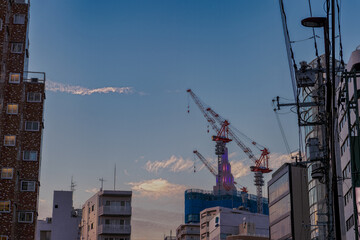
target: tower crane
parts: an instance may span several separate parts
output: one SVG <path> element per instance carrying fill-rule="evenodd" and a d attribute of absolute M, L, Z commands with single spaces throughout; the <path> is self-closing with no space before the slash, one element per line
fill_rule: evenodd
<path fill-rule="evenodd" d="M 262 205 L 262 188 L 264 185 L 263 173 L 268 173 L 272 171 L 268 165 L 270 152 L 267 148 L 262 146 L 247 136 L 243 133 L 236 129 L 239 134 L 257 148 L 261 153 L 260 157 L 256 158 L 254 154 L 250 148 L 245 145 L 238 135 L 234 133 L 233 127 L 228 127 L 228 134 L 233 140 L 242 150 L 248 157 L 251 160 L 256 164 L 250 167 L 251 171 L 254 172 L 254 182 L 257 189 L 257 204 L 258 212 L 261 213 L 263 212 Z M 205 109 L 210 113 L 213 118 L 220 124 L 224 122 L 230 125 L 229 122 L 222 117 L 210 108 Z"/>
<path fill-rule="evenodd" d="M 227 143 L 233 140 L 241 149 L 247 156 L 251 160 L 254 162 L 254 166 L 249 167 L 253 173 L 254 171 L 255 179 L 254 183 L 257 188 L 257 204 L 258 212 L 261 213 L 263 212 L 262 207 L 262 188 L 264 185 L 263 174 L 268 173 L 272 171 L 268 165 L 270 152 L 267 148 L 262 146 L 245 135 L 229 124 L 231 123 L 222 117 L 209 107 L 196 96 L 191 89 L 186 90 L 190 95 L 201 111 L 213 129 L 217 134 L 217 136 L 213 136 L 212 140 L 216 142 L 216 148 L 215 152 L 218 157 L 218 164 L 221 160 L 220 155 L 226 150 L 227 153 L 226 143 Z M 259 158 L 257 158 L 251 149 L 245 145 L 238 135 L 235 132 L 235 131 L 260 151 L 261 153 Z M 221 127 L 217 127 L 218 123 Z"/>
<path fill-rule="evenodd" d="M 206 104 L 202 102 L 198 96 L 196 96 L 194 92 L 190 89 L 186 90 L 190 95 L 199 108 L 202 113 L 210 125 L 217 134 L 217 135 L 212 137 L 212 140 L 216 142 L 215 153 L 218 157 L 218 172 L 216 181 L 216 185 L 214 188 L 214 193 L 223 194 L 223 193 L 227 194 L 236 192 L 236 188 L 234 184 L 234 179 L 231 173 L 231 167 L 228 161 L 228 152 L 226 146 L 227 143 L 233 141 L 229 138 L 228 131 L 229 131 L 228 127 L 229 125 L 227 121 L 224 121 L 219 127 L 215 120 L 209 113 L 206 109 L 207 109 Z"/>
<path fill-rule="evenodd" d="M 216 170 L 212 164 L 199 152 L 196 150 L 193 151 L 193 152 L 204 164 L 212 174 L 213 174 L 216 178 L 218 174 Z M 248 192 L 246 187 L 241 185 L 234 182 L 234 184 L 239 186 L 241 191 L 242 192 L 246 193 Z"/>

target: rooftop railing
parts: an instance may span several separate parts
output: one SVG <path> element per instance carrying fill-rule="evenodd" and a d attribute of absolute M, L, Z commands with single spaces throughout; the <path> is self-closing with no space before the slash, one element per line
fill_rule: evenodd
<path fill-rule="evenodd" d="M 23 75 L 23 81 L 29 83 L 40 83 L 44 84 L 46 80 L 46 76 L 45 72 L 39 72 L 25 71 Z"/>

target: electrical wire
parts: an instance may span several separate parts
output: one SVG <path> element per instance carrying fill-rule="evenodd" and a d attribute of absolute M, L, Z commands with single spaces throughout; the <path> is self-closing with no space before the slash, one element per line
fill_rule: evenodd
<path fill-rule="evenodd" d="M 288 142 L 286 138 L 286 136 L 284 132 L 284 130 L 282 126 L 281 122 L 276 110 L 274 110 L 274 111 L 278 125 L 279 125 L 280 130 L 285 146 L 288 154 L 291 156 L 291 152 Z"/>
<path fill-rule="evenodd" d="M 345 66 L 345 64 L 343 58 L 343 50 L 341 34 L 341 24 L 340 20 L 341 18 L 340 16 L 341 12 L 341 8 L 339 2 L 339 0 L 336 0 L 337 9 L 338 13 L 338 28 L 339 34 L 338 32 L 339 36 L 339 49 L 340 63 L 342 68 L 346 67 Z"/>
<path fill-rule="evenodd" d="M 317 41 L 316 40 L 315 28 L 312 28 L 313 35 L 314 41 L 315 53 L 317 60 L 317 61 L 318 66 L 317 67 L 321 69 L 321 60 L 318 53 Z M 311 18 L 313 16 L 312 13 L 312 11 L 311 0 L 308 0 L 308 2 L 310 14 Z"/>
<path fill-rule="evenodd" d="M 279 0 L 280 9 L 284 35 L 288 59 L 289 68 L 290 72 L 292 87 L 293 89 L 294 99 L 296 99 L 296 87 L 295 72 L 297 69 L 296 60 L 295 62 L 294 54 L 291 43 L 290 39 L 290 35 L 288 29 L 287 23 L 287 19 L 284 7 L 283 0 Z"/>

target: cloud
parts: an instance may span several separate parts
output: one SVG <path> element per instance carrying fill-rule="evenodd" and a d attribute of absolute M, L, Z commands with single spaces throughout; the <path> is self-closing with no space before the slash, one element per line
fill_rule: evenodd
<path fill-rule="evenodd" d="M 269 168 L 273 170 L 273 171 L 276 170 L 282 165 L 287 162 L 295 162 L 295 159 L 292 159 L 290 155 L 288 154 L 276 153 L 272 153 L 271 155 L 270 153 Z M 293 156 L 297 155 L 297 152 L 292 154 Z"/>
<path fill-rule="evenodd" d="M 232 161 L 230 162 L 231 166 L 232 173 L 235 179 L 238 178 L 240 178 L 246 176 L 250 173 L 250 166 L 245 165 L 243 162 L 244 161 Z"/>
<path fill-rule="evenodd" d="M 123 171 L 125 175 L 129 176 L 129 174 L 127 170 L 125 168 L 124 171 Z"/>
<path fill-rule="evenodd" d="M 172 197 L 175 195 L 182 195 L 184 192 L 186 188 L 184 185 L 173 184 L 164 179 L 160 178 L 159 179 L 145 180 L 146 181 L 136 182 L 131 182 L 127 184 L 131 186 L 132 186 L 132 190 L 137 192 L 141 195 L 140 196 L 152 198 L 157 199 L 161 197 Z"/>
<path fill-rule="evenodd" d="M 86 95 L 90 95 L 94 93 L 111 93 L 126 94 L 130 94 L 134 92 L 133 88 L 131 87 L 107 87 L 91 89 L 80 86 L 77 86 L 60 83 L 55 82 L 48 80 L 47 79 L 46 85 L 46 89 L 47 91 L 68 93 L 76 95 L 82 95 L 82 96 Z M 144 93 L 140 93 L 141 96 Z"/>
<path fill-rule="evenodd" d="M 149 172 L 153 172 L 157 173 L 160 169 L 167 169 L 172 172 L 191 171 L 193 167 L 194 163 L 194 162 L 189 159 L 184 159 L 181 157 L 177 157 L 173 155 L 169 159 L 161 161 L 153 161 L 155 162 L 148 161 L 145 166 L 146 170 Z"/>
<path fill-rule="evenodd" d="M 96 188 L 91 188 L 93 189 L 89 189 L 85 190 L 85 192 L 90 193 L 96 193 L 100 190 Z"/>

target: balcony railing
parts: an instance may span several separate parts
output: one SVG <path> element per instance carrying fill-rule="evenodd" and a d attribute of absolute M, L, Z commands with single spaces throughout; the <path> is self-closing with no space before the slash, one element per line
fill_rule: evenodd
<path fill-rule="evenodd" d="M 117 206 L 101 206 L 99 209 L 99 215 L 131 215 L 132 211 L 131 207 Z"/>
<path fill-rule="evenodd" d="M 45 83 L 46 77 L 45 72 L 37 72 L 25 71 L 23 75 L 23 81 L 29 83 Z"/>
<path fill-rule="evenodd" d="M 99 225 L 99 234 L 131 234 L 131 225 L 112 225 L 103 224 Z"/>
<path fill-rule="evenodd" d="M 181 235 L 200 235 L 200 229 L 194 230 L 196 229 L 184 229 L 181 231 Z"/>

